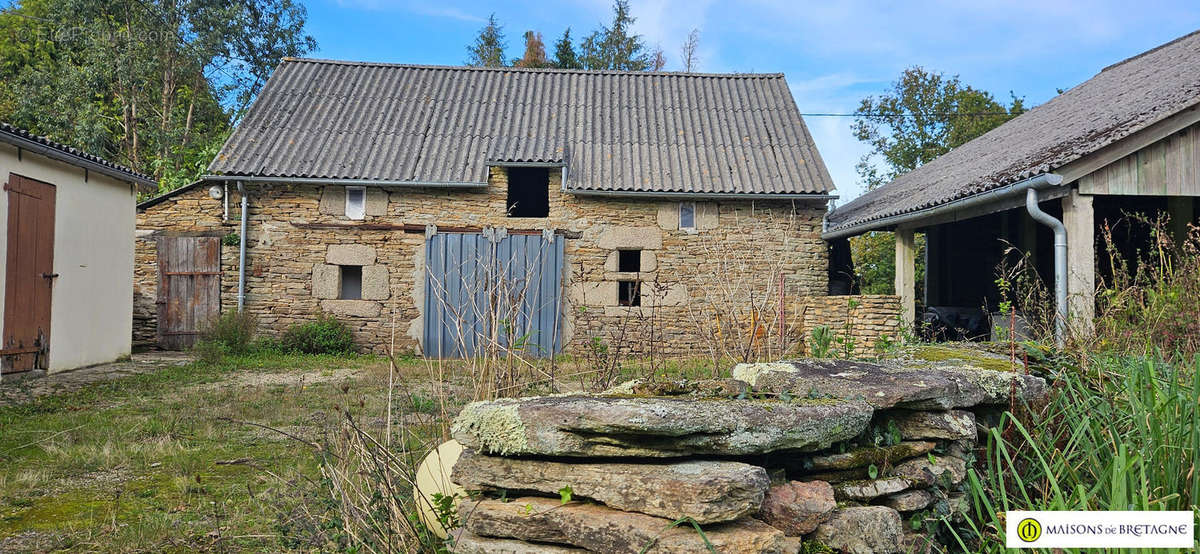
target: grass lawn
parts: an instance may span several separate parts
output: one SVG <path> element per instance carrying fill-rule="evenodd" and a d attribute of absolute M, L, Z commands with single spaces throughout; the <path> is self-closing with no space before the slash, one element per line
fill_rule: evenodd
<path fill-rule="evenodd" d="M 305 528 L 323 520 L 320 475 L 315 446 L 339 426 L 344 408 L 356 415 L 358 424 L 380 437 L 384 435 L 389 373 L 387 358 L 364 356 L 318 356 L 259 354 L 228 358 L 217 364 L 166 365 L 158 371 L 101 383 L 15 405 L 0 406 L 0 551 L 191 551 L 195 550 L 272 551 L 313 548 Z M 469 399 L 472 389 L 463 369 L 449 362 L 433 375 L 423 359 L 402 359 L 394 377 L 393 444 L 414 458 L 443 440 L 449 418 Z M 655 373 L 711 377 L 711 363 L 671 363 L 654 367 Z M 634 368 L 620 371 L 622 380 L 650 370 Z M 568 363 L 560 368 L 563 376 L 579 372 L 578 366 Z"/>
<path fill-rule="evenodd" d="M 385 358 L 272 355 L 234 357 L 216 365 L 195 363 L 90 386 L 66 394 L 44 397 L 26 404 L 0 407 L 0 550 L 15 551 L 64 549 L 116 551 L 279 550 L 289 510 L 303 500 L 304 483 L 317 475 L 313 448 L 277 432 L 241 422 L 251 422 L 276 428 L 308 441 L 318 441 L 339 406 L 352 406 L 365 414 L 383 414 L 386 401 L 388 366 Z M 432 410 L 433 402 L 408 385 L 415 397 L 407 404 Z M 417 359 L 399 370 L 402 375 L 423 375 L 425 365 Z"/>

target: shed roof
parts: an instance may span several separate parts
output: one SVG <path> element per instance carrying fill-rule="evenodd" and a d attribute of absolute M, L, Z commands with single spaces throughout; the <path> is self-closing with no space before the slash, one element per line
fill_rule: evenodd
<path fill-rule="evenodd" d="M 33 133 L 6 123 L 0 122 L 0 141 L 45 155 L 52 158 L 112 177 L 118 180 L 131 183 L 149 190 L 157 189 L 157 184 L 154 179 L 129 168 Z"/>
<path fill-rule="evenodd" d="M 832 211 L 827 218 L 829 232 L 858 227 L 863 231 L 874 228 L 871 223 L 885 218 L 931 208 L 1054 170 L 1117 142 L 1165 118 L 1200 103 L 1200 30 L 1108 67 L 1090 79 L 973 140 Z"/>
<path fill-rule="evenodd" d="M 217 175 L 442 184 L 486 184 L 488 166 L 509 163 L 565 164 L 565 186 L 570 190 L 660 193 L 755 194 L 825 194 L 834 186 L 781 74 L 700 74 L 426 66 L 288 58 L 278 67 L 247 114 L 208 168 Z"/>

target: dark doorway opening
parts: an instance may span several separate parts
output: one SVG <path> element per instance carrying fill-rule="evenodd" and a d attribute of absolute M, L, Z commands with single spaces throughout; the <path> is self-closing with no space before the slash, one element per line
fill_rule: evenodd
<path fill-rule="evenodd" d="M 508 167 L 507 172 L 507 203 L 506 208 L 508 217 L 534 217 L 543 218 L 549 216 L 549 169 L 534 167 Z"/>

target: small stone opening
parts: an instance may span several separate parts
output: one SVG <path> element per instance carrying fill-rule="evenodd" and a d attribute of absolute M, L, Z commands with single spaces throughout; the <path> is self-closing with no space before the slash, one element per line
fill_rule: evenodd
<path fill-rule="evenodd" d="M 527 167 L 508 167 L 507 172 L 507 201 L 506 208 L 508 217 L 532 217 L 543 218 L 549 216 L 549 168 Z"/>
<path fill-rule="evenodd" d="M 362 266 L 340 265 L 340 286 L 339 299 L 354 300 L 358 300 L 362 298 Z"/>
<path fill-rule="evenodd" d="M 641 250 L 618 250 L 618 271 L 623 272 L 641 272 Z"/>
<path fill-rule="evenodd" d="M 640 287 L 640 281 L 618 281 L 618 304 L 621 306 L 641 306 Z"/>

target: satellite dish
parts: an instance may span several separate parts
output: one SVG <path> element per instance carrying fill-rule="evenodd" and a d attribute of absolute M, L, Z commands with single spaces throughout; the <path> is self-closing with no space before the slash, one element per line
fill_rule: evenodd
<path fill-rule="evenodd" d="M 209 188 L 209 194 L 211 198 L 216 199 L 221 199 L 223 196 L 223 188 L 219 185 L 214 185 Z"/>

